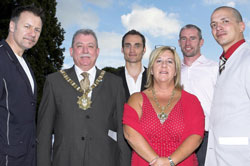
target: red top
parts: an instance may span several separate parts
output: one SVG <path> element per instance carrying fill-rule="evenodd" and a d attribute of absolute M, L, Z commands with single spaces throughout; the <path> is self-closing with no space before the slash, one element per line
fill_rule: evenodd
<path fill-rule="evenodd" d="M 196 97 L 183 90 L 182 95 L 180 99 L 176 104 L 170 113 L 167 120 L 162 124 L 160 122 L 155 111 L 145 93 L 141 92 L 143 97 L 142 114 L 141 119 L 139 119 L 137 112 L 131 107 L 126 103 L 124 107 L 123 124 L 128 125 L 133 128 L 143 136 L 158 155 L 161 156 L 166 157 L 171 155 L 187 137 L 193 134 L 197 134 L 203 137 L 204 131 L 204 122 L 205 120 L 203 111 L 199 101 Z M 135 152 L 133 152 L 131 166 L 147 166 L 150 164 L 143 159 Z M 197 159 L 194 153 L 182 162 L 177 165 L 179 166 L 197 166 L 198 164 Z"/>

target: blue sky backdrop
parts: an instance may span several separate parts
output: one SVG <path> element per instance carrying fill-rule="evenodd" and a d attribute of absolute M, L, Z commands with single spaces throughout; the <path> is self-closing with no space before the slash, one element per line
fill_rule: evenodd
<path fill-rule="evenodd" d="M 64 64 L 64 69 L 73 66 L 73 61 L 69 53 L 69 49 L 71 45 L 73 33 L 77 30 L 83 28 L 89 28 L 94 30 L 97 34 L 100 52 L 96 65 L 100 69 L 107 66 L 114 67 L 123 66 L 124 64 L 123 54 L 121 52 L 121 41 L 122 37 L 128 30 L 135 29 L 141 32 L 146 38 L 146 53 L 143 59 L 143 64 L 147 66 L 150 53 L 155 46 L 156 45 L 166 45 L 175 46 L 179 55 L 182 60 L 182 54 L 178 44 L 178 37 L 180 28 L 187 24 L 194 24 L 201 28 L 203 37 L 205 42 L 201 50 L 203 55 L 218 62 L 218 57 L 223 52 L 221 48 L 212 37 L 210 26 L 210 16 L 214 9 L 223 5 L 234 7 L 240 11 L 243 17 L 246 27 L 244 34 L 247 42 L 250 42 L 250 0 L 69 0 L 57 0 L 57 16 L 61 24 L 65 31 L 65 40 L 62 47 L 66 49 L 64 53 L 65 57 Z"/>

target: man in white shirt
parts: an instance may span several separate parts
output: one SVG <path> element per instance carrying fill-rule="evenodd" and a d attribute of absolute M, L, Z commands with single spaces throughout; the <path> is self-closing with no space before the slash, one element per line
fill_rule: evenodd
<path fill-rule="evenodd" d="M 181 71 L 181 81 L 184 87 L 184 90 L 197 96 L 201 103 L 205 116 L 205 133 L 203 141 L 199 148 L 197 149 L 196 154 L 199 162 L 199 166 L 203 166 L 205 161 L 207 143 L 208 135 L 208 129 L 210 110 L 212 100 L 213 96 L 214 87 L 216 82 L 218 67 L 217 63 L 213 61 L 206 58 L 201 54 L 200 49 L 204 42 L 201 32 L 200 28 L 195 25 L 189 24 L 183 27 L 180 31 L 179 36 L 179 45 L 183 54 L 183 59 Z"/>
<path fill-rule="evenodd" d="M 244 35 L 245 25 L 239 12 L 239 11 L 231 7 L 223 6 L 215 9 L 211 16 L 211 21 L 210 25 L 212 30 L 213 37 L 222 48 L 223 52 L 219 59 L 221 60 L 219 73 L 214 92 L 214 96 L 211 108 L 208 145 L 206 160 L 205 166 L 250 166 L 250 87 L 250 48 L 249 44 L 245 42 Z"/>
<path fill-rule="evenodd" d="M 124 55 L 125 63 L 125 67 L 120 67 L 117 73 L 116 74 L 121 77 L 123 81 L 123 85 L 125 90 L 126 100 L 128 100 L 129 96 L 135 92 L 139 92 L 145 89 L 146 79 L 146 74 L 147 70 L 142 64 L 142 59 L 144 54 L 146 50 L 145 43 L 145 37 L 139 32 L 135 30 L 130 30 L 123 36 L 122 41 L 122 50 L 121 50 Z"/>
<path fill-rule="evenodd" d="M 42 10 L 32 5 L 28 6 L 20 6 L 14 9 L 12 13 L 9 25 L 9 30 L 8 37 L 4 40 L 0 41 L 0 165 L 11 166 L 36 166 L 36 121 L 35 123 L 36 115 L 37 88 L 34 74 L 24 54 L 25 50 L 31 49 L 38 41 L 42 30 L 44 14 L 43 14 Z"/>

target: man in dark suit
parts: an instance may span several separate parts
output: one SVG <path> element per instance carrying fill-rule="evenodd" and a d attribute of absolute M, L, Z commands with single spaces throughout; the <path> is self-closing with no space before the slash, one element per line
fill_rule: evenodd
<path fill-rule="evenodd" d="M 0 166 L 36 166 L 35 131 L 36 98 L 37 94 L 35 78 L 31 68 L 25 57 L 23 55 L 25 50 L 32 48 L 38 42 L 42 28 L 42 23 L 43 15 L 41 10 L 33 6 L 22 6 L 13 10 L 10 21 L 8 37 L 0 42 Z"/>
<path fill-rule="evenodd" d="M 145 43 L 145 37 L 139 32 L 135 30 L 130 30 L 123 36 L 122 41 L 122 50 L 121 50 L 124 55 L 125 63 L 125 67 L 120 67 L 120 68 L 116 73 L 116 75 L 120 76 L 122 79 L 126 97 L 126 100 L 128 100 L 129 96 L 134 93 L 137 92 L 141 91 L 145 89 L 146 79 L 146 75 L 147 71 L 146 67 L 143 67 L 142 63 L 142 59 L 144 54 L 146 50 Z"/>
<path fill-rule="evenodd" d="M 75 65 L 68 69 L 51 74 L 47 77 L 44 88 L 43 96 L 38 113 L 38 124 L 37 128 L 38 146 L 38 166 L 130 166 L 131 158 L 130 149 L 123 136 L 122 121 L 123 109 L 123 105 L 125 101 L 125 96 L 121 79 L 113 74 L 99 70 L 95 65 L 99 52 L 97 39 L 95 33 L 89 29 L 81 29 L 74 34 L 70 50 L 70 54 L 73 58 Z M 54 134 L 54 142 L 53 147 L 51 140 L 52 134 Z"/>

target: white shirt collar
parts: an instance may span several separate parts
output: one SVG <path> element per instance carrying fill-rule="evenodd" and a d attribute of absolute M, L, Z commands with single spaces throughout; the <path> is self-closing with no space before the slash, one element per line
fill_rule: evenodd
<path fill-rule="evenodd" d="M 141 70 L 140 74 L 139 74 L 137 79 L 136 82 L 134 80 L 132 76 L 130 76 L 126 67 L 125 65 L 125 76 L 126 80 L 130 95 L 136 92 L 140 92 L 141 91 L 142 75 L 145 70 L 146 69 L 142 66 L 144 65 L 141 66 Z"/>
<path fill-rule="evenodd" d="M 191 66 L 195 65 L 200 64 L 206 63 L 207 61 L 206 57 L 203 55 L 202 55 L 196 59 L 192 64 Z M 184 62 L 184 58 L 182 61 L 182 66 L 187 66 Z"/>
<path fill-rule="evenodd" d="M 96 74 L 96 70 L 97 71 L 95 66 L 94 66 L 89 70 L 84 72 L 87 72 L 89 75 L 90 84 L 91 86 L 94 82 Z M 85 71 L 83 71 L 76 65 L 74 65 L 74 68 L 78 78 L 79 83 L 83 78 L 84 77 L 80 74 L 83 72 Z"/>
<path fill-rule="evenodd" d="M 146 69 L 142 66 L 144 65 L 141 65 L 141 71 L 138 77 L 139 79 L 139 76 L 143 75 L 142 74 L 145 70 Z M 126 69 L 126 64 L 125 67 L 125 73 L 126 77 L 127 75 L 131 77 L 128 72 L 127 67 Z"/>

